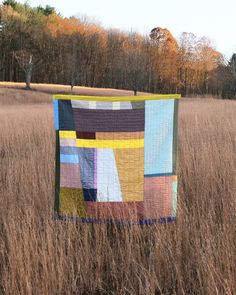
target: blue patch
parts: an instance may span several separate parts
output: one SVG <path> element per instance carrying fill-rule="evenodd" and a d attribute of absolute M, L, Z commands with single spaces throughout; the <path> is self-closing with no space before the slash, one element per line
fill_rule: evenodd
<path fill-rule="evenodd" d="M 55 130 L 59 130 L 59 113 L 58 100 L 53 100 L 54 114 L 54 124 Z"/>
<path fill-rule="evenodd" d="M 138 224 L 143 226 L 148 225 L 154 225 L 160 223 L 162 224 L 176 222 L 176 217 L 170 217 L 155 219 L 147 219 L 136 221 L 113 220 L 109 219 L 105 219 L 87 218 L 82 218 L 74 216 L 66 216 L 58 215 L 56 212 L 53 217 L 54 220 L 63 221 L 81 222 L 84 223 L 94 223 L 101 224 L 105 223 L 108 224 L 114 224 L 124 226 L 122 225 L 127 225 Z"/>
<path fill-rule="evenodd" d="M 60 153 L 66 155 L 78 155 L 79 149 L 77 147 L 61 146 L 60 149 Z"/>

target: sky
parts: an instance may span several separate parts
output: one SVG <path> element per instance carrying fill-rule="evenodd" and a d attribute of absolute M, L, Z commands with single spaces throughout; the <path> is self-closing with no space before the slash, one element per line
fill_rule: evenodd
<path fill-rule="evenodd" d="M 98 21 L 106 28 L 116 28 L 127 31 L 134 30 L 146 35 L 155 27 L 167 28 L 177 38 L 183 32 L 189 32 L 193 33 L 199 37 L 206 36 L 210 38 L 216 49 L 222 53 L 228 58 L 236 51 L 236 19 L 235 15 L 236 7 L 236 0 L 65 0 L 29 0 L 29 4 L 33 6 L 44 6 L 48 4 L 52 6 L 65 17 L 85 15 Z M 19 2 L 26 2 L 20 0 Z"/>

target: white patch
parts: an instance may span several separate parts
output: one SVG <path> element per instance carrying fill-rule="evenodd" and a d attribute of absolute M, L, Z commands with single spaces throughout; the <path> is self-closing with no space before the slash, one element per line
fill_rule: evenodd
<path fill-rule="evenodd" d="M 89 109 L 96 109 L 96 101 L 89 101 Z"/>
<path fill-rule="evenodd" d="M 118 173 L 116 165 L 114 152 L 113 149 L 106 149 L 98 148 L 97 151 L 97 201 L 100 202 L 122 202 L 122 195 L 121 190 Z"/>
<path fill-rule="evenodd" d="M 113 102 L 112 107 L 113 110 L 120 110 L 120 102 Z"/>

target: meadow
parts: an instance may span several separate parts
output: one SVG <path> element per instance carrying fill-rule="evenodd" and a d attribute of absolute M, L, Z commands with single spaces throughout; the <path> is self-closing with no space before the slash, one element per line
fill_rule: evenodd
<path fill-rule="evenodd" d="M 113 294 L 117 295 L 196 294 L 236 294 L 236 129 L 236 101 L 209 99 L 184 99 L 180 102 L 178 156 L 178 177 L 179 181 L 178 196 L 178 214 L 176 223 L 147 226 L 119 226 L 79 224 L 67 222 L 56 222 L 52 220 L 52 215 L 54 196 L 54 173 L 55 139 L 51 93 L 63 89 L 50 86 L 43 86 L 35 91 L 27 91 L 20 89 L 21 85 L 1 85 L 0 92 L 0 279 L 0 294 L 15 295 L 23 294 L 46 295 L 78 294 L 85 295 L 94 294 L 98 295 Z M 92 89 L 84 90 L 77 88 L 78 93 L 84 94 L 99 93 Z M 118 95 L 130 93 L 120 91 Z"/>

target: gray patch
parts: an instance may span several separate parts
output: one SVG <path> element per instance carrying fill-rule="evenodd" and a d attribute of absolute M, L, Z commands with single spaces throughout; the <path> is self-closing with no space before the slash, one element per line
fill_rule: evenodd
<path fill-rule="evenodd" d="M 71 100 L 72 108 L 76 108 L 89 109 L 89 101 L 72 100 Z"/>
<path fill-rule="evenodd" d="M 82 187 L 85 189 L 94 189 L 94 177 L 95 165 L 94 161 L 95 154 L 95 150 L 91 148 L 79 148 L 79 155 L 80 171 Z"/>

